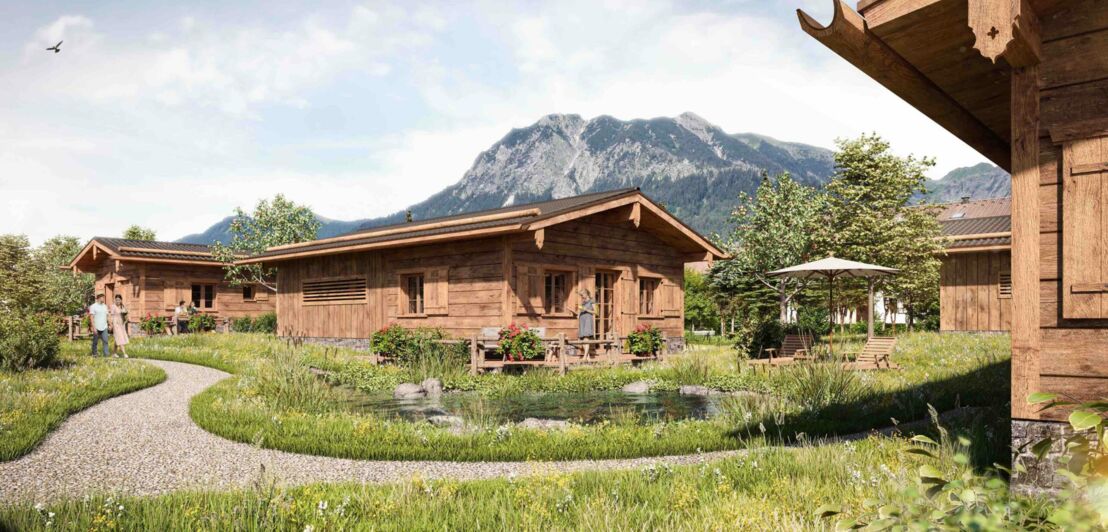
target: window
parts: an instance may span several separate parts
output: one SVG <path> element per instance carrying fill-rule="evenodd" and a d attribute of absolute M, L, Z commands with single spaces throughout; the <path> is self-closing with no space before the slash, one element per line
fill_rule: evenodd
<path fill-rule="evenodd" d="M 1000 272 L 998 282 L 999 285 L 998 298 L 1012 298 L 1012 291 L 1011 276 L 1010 272 L 1004 271 L 1006 272 Z"/>
<path fill-rule="evenodd" d="M 656 312 L 655 295 L 659 285 L 659 280 L 655 278 L 640 278 L 639 283 L 639 315 L 654 315 Z"/>
<path fill-rule="evenodd" d="M 209 284 L 191 284 L 191 302 L 201 309 L 211 309 L 214 307 L 215 293 L 215 285 Z"/>
<path fill-rule="evenodd" d="M 364 304 L 367 299 L 367 283 L 365 277 L 351 277 L 347 278 L 336 278 L 305 280 L 302 285 L 302 297 L 304 305 Z"/>
<path fill-rule="evenodd" d="M 557 313 L 562 313 L 566 312 L 566 302 L 568 298 L 568 274 L 564 272 L 545 272 L 544 310 L 546 314 Z"/>
<path fill-rule="evenodd" d="M 425 283 L 424 274 L 420 273 L 412 274 L 402 275 L 401 280 L 402 294 L 406 301 L 406 305 L 402 307 L 405 314 L 413 314 L 417 315 L 425 313 L 425 296 L 424 291 Z"/>
<path fill-rule="evenodd" d="M 244 285 L 242 288 L 242 293 L 243 301 L 255 301 L 255 293 L 253 285 Z"/>

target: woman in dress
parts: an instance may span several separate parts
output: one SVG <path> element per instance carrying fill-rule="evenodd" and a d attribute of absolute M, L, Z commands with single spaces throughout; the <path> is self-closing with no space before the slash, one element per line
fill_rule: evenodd
<path fill-rule="evenodd" d="M 579 320 L 578 335 L 578 339 L 592 339 L 595 335 L 595 303 L 587 289 L 583 289 L 578 292 L 581 299 L 578 308 L 578 322 Z M 584 349 L 584 359 L 589 359 L 591 349 L 589 344 L 585 344 Z"/>
<path fill-rule="evenodd" d="M 114 342 L 117 349 L 117 358 L 121 352 L 123 358 L 129 358 L 125 346 L 129 343 L 128 326 L 127 319 L 128 311 L 123 302 L 122 296 L 117 294 L 114 298 L 114 305 L 109 309 L 109 313 Z"/>

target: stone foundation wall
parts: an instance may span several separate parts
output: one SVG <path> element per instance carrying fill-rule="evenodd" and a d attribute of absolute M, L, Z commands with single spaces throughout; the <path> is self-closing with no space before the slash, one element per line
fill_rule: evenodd
<path fill-rule="evenodd" d="M 1055 471 L 1066 466 L 1061 460 L 1064 449 L 1064 439 L 1074 433 L 1068 423 L 1040 421 L 1012 420 L 1013 476 L 1011 486 L 1016 493 L 1029 495 L 1054 494 L 1068 485 L 1068 480 Z M 1038 460 L 1031 451 L 1032 445 L 1048 437 L 1053 437 L 1055 441 L 1052 447 L 1043 460 Z M 1014 466 L 1018 460 L 1026 469 L 1025 473 L 1016 472 Z M 1022 452 L 1016 452 L 1022 448 Z"/>

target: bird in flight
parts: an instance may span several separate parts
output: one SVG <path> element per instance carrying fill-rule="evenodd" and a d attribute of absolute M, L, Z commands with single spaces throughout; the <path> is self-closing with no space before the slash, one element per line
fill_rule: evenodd
<path fill-rule="evenodd" d="M 59 53 L 60 51 L 60 47 L 63 41 L 59 41 L 57 44 L 52 47 L 46 48 L 47 51 L 51 51 L 51 50 L 55 53 Z"/>

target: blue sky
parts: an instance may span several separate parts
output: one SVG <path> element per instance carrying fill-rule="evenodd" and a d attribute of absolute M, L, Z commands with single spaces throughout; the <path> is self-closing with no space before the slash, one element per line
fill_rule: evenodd
<path fill-rule="evenodd" d="M 0 232 L 27 233 L 35 243 L 59 234 L 116 236 L 132 222 L 154 228 L 163 240 L 202 230 L 239 206 L 249 209 L 259 199 L 280 192 L 330 218 L 351 219 L 387 214 L 416 202 L 458 180 L 480 152 L 515 127 L 524 127 L 549 113 L 608 114 L 623 119 L 675 116 L 690 110 L 730 132 L 752 132 L 831 148 L 835 138 L 877 130 L 900 152 L 937 156 L 936 178 L 954 167 L 974 164 L 985 159 L 805 35 L 797 26 L 796 6 L 825 21 L 831 16 L 831 0 L 684 2 L 618 0 L 549 2 L 276 2 L 7 2 L 0 6 L 0 194 Z M 42 50 L 64 38 L 60 55 Z"/>

